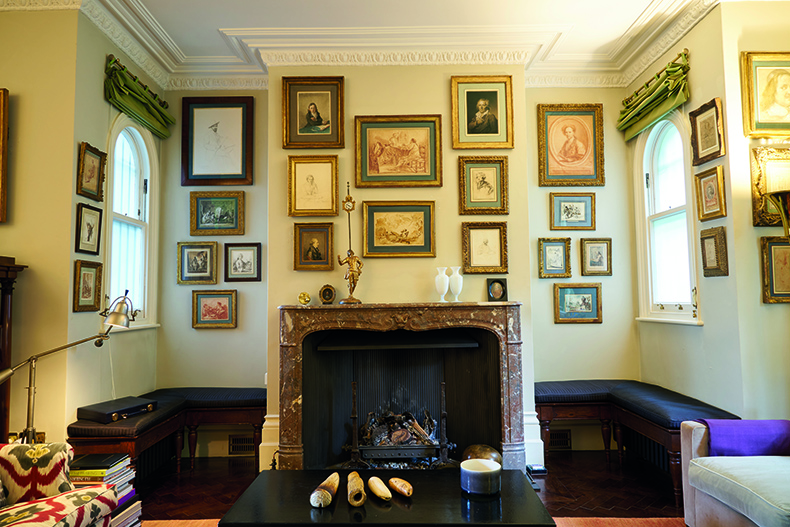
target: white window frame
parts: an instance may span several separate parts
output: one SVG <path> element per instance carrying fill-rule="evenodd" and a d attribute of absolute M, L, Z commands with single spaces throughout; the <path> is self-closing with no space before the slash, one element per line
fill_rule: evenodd
<path fill-rule="evenodd" d="M 685 190 L 686 196 L 685 212 L 687 225 L 689 265 L 689 275 L 691 291 L 691 302 L 687 304 L 666 305 L 653 302 L 652 291 L 649 225 L 647 219 L 647 192 L 645 170 L 645 156 L 653 147 L 650 136 L 653 129 L 667 121 L 676 127 L 682 138 L 687 139 L 691 136 L 687 118 L 678 110 L 674 110 L 660 121 L 637 136 L 633 163 L 635 215 L 637 250 L 637 268 L 639 299 L 639 321 L 671 323 L 703 326 L 699 314 L 696 241 L 698 236 L 696 219 L 694 215 L 694 198 L 692 182 L 690 140 L 682 140 Z"/>
<path fill-rule="evenodd" d="M 106 241 L 104 290 L 109 292 L 110 274 L 111 276 L 112 228 L 115 215 L 113 210 L 114 156 L 115 145 L 121 132 L 128 128 L 134 129 L 142 140 L 147 152 L 147 165 L 141 167 L 147 181 L 147 221 L 145 254 L 146 258 L 144 283 L 146 288 L 142 295 L 145 299 L 145 309 L 139 313 L 128 329 L 141 329 L 159 326 L 157 309 L 158 269 L 159 196 L 159 153 L 156 142 L 151 132 L 144 128 L 125 114 L 121 113 L 115 118 L 110 130 L 108 140 L 106 207 L 109 220 L 105 223 Z M 134 305 L 135 309 L 143 306 Z"/>

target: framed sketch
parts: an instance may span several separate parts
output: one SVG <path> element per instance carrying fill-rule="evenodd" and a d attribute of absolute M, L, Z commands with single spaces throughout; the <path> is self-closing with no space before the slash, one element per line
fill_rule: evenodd
<path fill-rule="evenodd" d="M 538 104 L 538 118 L 539 186 L 605 186 L 604 165 L 603 112 L 603 104 Z"/>
<path fill-rule="evenodd" d="M 177 256 L 177 284 L 217 284 L 218 242 L 211 242 L 178 242 L 177 247 L 178 251 Z"/>
<path fill-rule="evenodd" d="M 784 135 L 790 135 L 790 77 L 790 53 L 774 52 L 741 52 L 741 76 L 743 107 L 744 131 L 745 135 L 758 137 Z"/>
<path fill-rule="evenodd" d="M 507 222 L 462 222 L 462 251 L 463 271 L 465 274 L 508 273 L 507 247 Z"/>
<path fill-rule="evenodd" d="M 489 302 L 500 302 L 507 301 L 508 297 L 507 292 L 507 280 L 503 278 L 488 278 L 486 285 L 487 298 Z"/>
<path fill-rule="evenodd" d="M 767 183 L 768 175 L 774 171 L 781 174 L 787 174 L 790 169 L 790 148 L 757 147 L 752 149 L 751 166 L 752 201 L 753 221 L 753 226 L 782 226 L 781 213 L 765 195 L 768 190 Z"/>
<path fill-rule="evenodd" d="M 762 275 L 762 303 L 790 303 L 790 243 L 786 237 L 772 236 L 770 237 L 761 237 Z"/>
<path fill-rule="evenodd" d="M 721 226 L 702 230 L 700 233 L 700 237 L 702 260 L 703 276 L 707 277 L 728 276 L 728 257 L 726 241 L 726 232 L 725 227 Z"/>
<path fill-rule="evenodd" d="M 693 111 L 689 113 L 691 128 L 691 140 L 693 156 L 692 165 L 697 166 L 722 156 L 726 153 L 722 112 L 721 100 L 717 97 Z"/>
<path fill-rule="evenodd" d="M 0 88 L 0 223 L 7 222 L 7 172 L 9 113 L 9 100 L 10 98 L 8 89 L 4 88 Z"/>
<path fill-rule="evenodd" d="M 102 263 L 82 260 L 76 260 L 74 271 L 73 312 L 99 311 L 101 307 L 102 295 L 101 296 L 102 282 Z"/>
<path fill-rule="evenodd" d="M 701 221 L 706 221 L 717 218 L 726 217 L 727 213 L 723 171 L 723 167 L 719 165 L 695 175 L 695 190 L 697 206 L 698 219 Z"/>
<path fill-rule="evenodd" d="M 283 123 L 283 148 L 344 148 L 344 77 L 282 77 Z"/>
<path fill-rule="evenodd" d="M 538 245 L 539 265 L 538 270 L 539 278 L 567 278 L 572 277 L 570 255 L 570 238 L 538 238 Z"/>
<path fill-rule="evenodd" d="M 512 76 L 452 76 L 451 81 L 451 104 L 453 144 L 453 149 L 495 149 L 514 148 Z"/>
<path fill-rule="evenodd" d="M 435 223 L 434 209 L 435 205 L 433 201 L 365 201 L 363 205 L 363 257 L 435 257 Z"/>
<path fill-rule="evenodd" d="M 304 270 L 321 271 L 334 269 L 333 223 L 295 223 L 294 228 L 294 270 Z"/>
<path fill-rule="evenodd" d="M 243 191 L 192 191 L 190 195 L 190 235 L 194 236 L 207 235 L 243 235 L 245 227 L 245 196 Z"/>
<path fill-rule="evenodd" d="M 237 290 L 192 290 L 192 327 L 196 329 L 229 329 L 237 327 Z"/>
<path fill-rule="evenodd" d="M 508 214 L 508 160 L 505 156 L 469 157 L 459 156 L 459 184 L 460 188 L 459 207 L 459 214 L 466 215 L 486 214 L 491 215 Z"/>
<path fill-rule="evenodd" d="M 581 274 L 584 276 L 612 276 L 612 242 L 611 238 L 581 238 L 580 243 L 581 267 Z"/>
<path fill-rule="evenodd" d="M 100 243 L 102 227 L 102 209 L 81 203 L 77 203 L 77 228 L 75 252 L 98 255 L 100 251 Z"/>
<path fill-rule="evenodd" d="M 253 162 L 254 98 L 250 96 L 229 96 L 225 97 L 182 97 L 182 155 L 181 182 L 182 186 L 231 185 L 253 185 Z"/>
<path fill-rule="evenodd" d="M 595 193 L 549 193 L 550 205 L 550 230 L 595 230 Z"/>
<path fill-rule="evenodd" d="M 339 191 L 338 186 L 338 156 L 288 156 L 288 216 L 336 216 L 338 212 Z"/>
<path fill-rule="evenodd" d="M 79 149 L 77 179 L 77 194 L 84 196 L 99 202 L 103 201 L 103 189 L 105 177 L 105 167 L 107 154 L 101 151 L 85 142 L 81 142 Z"/>
<path fill-rule="evenodd" d="M 397 116 L 355 116 L 355 161 L 356 187 L 442 187 L 441 115 L 399 115 Z"/>
<path fill-rule="evenodd" d="M 554 283 L 554 324 L 565 323 L 602 323 L 601 283 L 582 283 L 570 284 Z"/>
<path fill-rule="evenodd" d="M 262 268 L 261 259 L 262 243 L 227 243 L 223 245 L 225 250 L 224 267 L 224 282 L 243 282 L 262 281 L 262 276 L 261 270 Z"/>

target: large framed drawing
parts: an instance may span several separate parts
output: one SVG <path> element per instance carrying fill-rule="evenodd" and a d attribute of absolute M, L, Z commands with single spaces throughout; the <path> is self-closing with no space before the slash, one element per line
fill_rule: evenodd
<path fill-rule="evenodd" d="M 772 236 L 770 237 L 761 237 L 762 281 L 762 301 L 769 304 L 778 303 L 790 303 L 790 243 L 786 237 Z"/>
<path fill-rule="evenodd" d="M 8 141 L 8 133 L 9 119 L 8 115 L 9 107 L 9 91 L 4 88 L 0 88 L 0 223 L 6 222 L 7 218 L 7 163 Z"/>
<path fill-rule="evenodd" d="M 595 230 L 596 226 L 595 211 L 595 193 L 549 193 L 550 205 L 550 230 Z"/>
<path fill-rule="evenodd" d="M 693 156 L 692 165 L 697 166 L 722 156 L 726 153 L 724 137 L 724 129 L 722 119 L 722 111 L 721 100 L 717 97 L 693 111 L 689 112 L 691 128 L 691 140 Z"/>
<path fill-rule="evenodd" d="M 722 165 L 718 165 L 695 175 L 695 190 L 697 206 L 698 219 L 701 221 L 706 221 L 717 218 L 726 217 L 727 213 L 723 169 Z"/>
<path fill-rule="evenodd" d="M 319 156 L 288 156 L 288 216 L 336 216 L 338 212 L 338 199 L 339 194 L 338 183 L 338 156 Z"/>
<path fill-rule="evenodd" d="M 344 77 L 282 77 L 283 123 L 283 148 L 344 148 Z"/>
<path fill-rule="evenodd" d="M 195 191 L 190 193 L 190 235 L 194 236 L 207 235 L 243 235 L 245 228 L 245 196 L 243 191 L 219 191 L 209 192 Z"/>
<path fill-rule="evenodd" d="M 452 144 L 454 149 L 493 149 L 514 148 L 512 76 L 452 76 L 451 81 Z"/>
<path fill-rule="evenodd" d="M 246 96 L 236 97 L 183 97 L 182 102 L 182 153 L 181 182 L 182 186 L 231 185 L 253 185 L 253 162 L 254 98 Z"/>
<path fill-rule="evenodd" d="M 177 283 L 194 285 L 203 284 L 217 284 L 218 242 L 177 242 Z"/>
<path fill-rule="evenodd" d="M 99 255 L 102 226 L 102 218 L 103 210 L 83 203 L 77 203 L 77 222 L 76 226 L 77 230 L 75 250 L 77 252 L 95 255 Z"/>
<path fill-rule="evenodd" d="M 728 257 L 726 241 L 726 232 L 725 227 L 721 226 L 703 230 L 700 233 L 700 237 L 702 260 L 703 276 L 707 277 L 728 276 Z"/>
<path fill-rule="evenodd" d="M 355 116 L 355 131 L 356 153 L 355 157 L 356 177 L 356 187 L 442 187 L 441 115 L 400 115 L 398 116 Z"/>
<path fill-rule="evenodd" d="M 507 222 L 462 222 L 462 252 L 463 272 L 467 274 L 508 273 L 507 237 Z"/>
<path fill-rule="evenodd" d="M 554 323 L 602 323 L 602 308 L 601 283 L 586 283 L 566 284 L 554 283 Z"/>
<path fill-rule="evenodd" d="M 237 290 L 192 290 L 192 327 L 196 329 L 231 329 L 237 327 Z"/>
<path fill-rule="evenodd" d="M 752 149 L 751 166 L 753 226 L 777 226 L 782 225 L 780 212 L 765 195 L 767 191 L 766 179 L 772 171 L 787 174 L 790 169 L 790 148 L 757 147 Z"/>
<path fill-rule="evenodd" d="M 363 206 L 363 257 L 435 257 L 435 221 L 433 201 L 364 201 Z"/>
<path fill-rule="evenodd" d="M 508 214 L 508 161 L 506 156 L 469 157 L 459 156 L 459 184 L 460 188 L 459 205 L 459 214 L 468 215 L 485 214 L 489 215 Z"/>
<path fill-rule="evenodd" d="M 538 272 L 539 278 L 567 278 L 572 277 L 570 256 L 571 248 L 570 238 L 538 238 L 538 249 L 539 263 Z"/>
<path fill-rule="evenodd" d="M 744 131 L 745 135 L 758 137 L 784 135 L 790 135 L 790 53 L 774 52 L 741 52 L 741 76 L 743 107 Z"/>
<path fill-rule="evenodd" d="M 603 104 L 538 104 L 538 114 L 539 186 L 601 186 L 605 185 L 604 165 Z"/>
<path fill-rule="evenodd" d="M 76 260 L 74 271 L 73 312 L 99 311 L 102 299 L 101 291 L 102 287 L 102 263 L 82 260 Z"/>
<path fill-rule="evenodd" d="M 310 270 L 317 271 L 334 269 L 333 223 L 295 223 L 294 228 L 294 270 Z"/>

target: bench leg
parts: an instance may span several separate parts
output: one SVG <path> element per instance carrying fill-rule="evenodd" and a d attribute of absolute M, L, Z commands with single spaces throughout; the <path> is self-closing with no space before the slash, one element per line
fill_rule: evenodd
<path fill-rule="evenodd" d="M 675 500 L 675 505 L 678 509 L 682 507 L 683 490 L 682 485 L 682 475 L 681 452 L 673 451 L 668 450 L 669 462 L 669 468 L 672 481 Z"/>
<path fill-rule="evenodd" d="M 194 470 L 195 457 L 196 453 L 197 441 L 197 431 L 198 425 L 187 425 L 189 430 L 188 437 L 189 448 L 190 462 L 190 470 Z"/>
<path fill-rule="evenodd" d="M 176 465 L 177 474 L 180 474 L 181 468 L 181 453 L 183 449 L 183 429 L 179 428 L 175 435 L 174 439 L 175 439 L 176 459 L 177 467 Z"/>
<path fill-rule="evenodd" d="M 255 462 L 255 466 L 259 471 L 260 463 L 259 457 L 260 455 L 259 450 L 259 446 L 262 440 L 262 424 L 253 424 L 253 439 Z"/>
<path fill-rule="evenodd" d="M 544 458 L 547 456 L 549 448 L 550 442 L 550 426 L 551 420 L 540 420 L 541 437 L 544 447 Z"/>
<path fill-rule="evenodd" d="M 607 463 L 611 463 L 610 462 L 611 425 L 610 427 L 611 420 L 607 419 L 601 419 L 601 428 L 606 459 Z"/>
<path fill-rule="evenodd" d="M 625 464 L 624 463 L 624 451 L 622 435 L 622 430 L 620 425 L 618 422 L 614 422 L 614 432 L 615 440 L 618 445 L 618 458 L 621 465 Z"/>

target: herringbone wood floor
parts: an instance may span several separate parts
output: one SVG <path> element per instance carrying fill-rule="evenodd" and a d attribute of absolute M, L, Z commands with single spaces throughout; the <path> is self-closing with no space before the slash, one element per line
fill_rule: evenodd
<path fill-rule="evenodd" d="M 623 468 L 616 462 L 607 465 L 603 452 L 550 452 L 545 462 L 550 474 L 535 478 L 541 489 L 538 494 L 552 517 L 677 517 L 683 514 L 682 509 L 675 508 L 671 484 L 667 475 L 637 462 L 628 462 Z M 258 474 L 253 457 L 240 458 L 197 458 L 194 472 L 189 471 L 189 460 L 183 460 L 181 476 L 171 473 L 151 478 L 137 489 L 142 499 L 142 520 L 197 519 L 221 518 Z"/>

